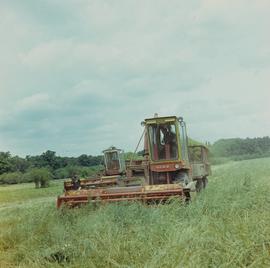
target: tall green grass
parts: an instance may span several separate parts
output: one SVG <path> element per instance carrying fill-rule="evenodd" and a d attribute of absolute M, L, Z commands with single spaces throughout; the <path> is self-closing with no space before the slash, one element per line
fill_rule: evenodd
<path fill-rule="evenodd" d="M 56 181 L 52 181 L 49 188 L 43 188 L 35 189 L 35 184 L 33 183 L 27 183 L 8 186 L 7 185 L 3 186 L 0 186 L 0 209 L 2 208 L 1 207 L 7 204 L 12 204 L 15 202 L 19 202 L 32 201 L 39 198 L 44 197 L 54 197 L 58 194 L 60 194 L 63 189 L 63 180 L 58 180 Z"/>
<path fill-rule="evenodd" d="M 35 205 L 21 209 L 14 208 L 0 210 L 0 253 L 0 266 L 41 267 L 211 267 L 270 267 L 270 193 L 270 159 L 259 159 L 221 165 L 215 168 L 207 189 L 193 200 L 189 205 L 184 205 L 175 200 L 167 205 L 147 206 L 137 203 L 125 203 L 94 207 L 90 205 L 81 209 L 67 210 L 55 210 L 55 204 L 50 202 L 43 206 Z"/>

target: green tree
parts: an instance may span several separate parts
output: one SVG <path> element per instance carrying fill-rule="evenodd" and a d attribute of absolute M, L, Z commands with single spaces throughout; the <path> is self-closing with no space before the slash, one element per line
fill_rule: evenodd
<path fill-rule="evenodd" d="M 78 159 L 78 164 L 82 166 L 90 166 L 91 164 L 91 162 L 89 158 L 86 154 L 83 154 L 79 156 Z"/>
<path fill-rule="evenodd" d="M 10 152 L 0 152 L 0 174 L 1 174 L 13 171 L 11 160 L 11 156 Z"/>
<path fill-rule="evenodd" d="M 42 166 L 45 167 L 49 167 L 54 170 L 60 167 L 58 161 L 57 162 L 56 152 L 48 150 L 46 152 L 42 153 L 41 158 Z"/>
<path fill-rule="evenodd" d="M 38 188 L 42 188 L 49 187 L 49 182 L 52 178 L 52 173 L 46 168 L 32 168 L 28 173 L 28 179 L 29 181 L 33 181 L 35 183 L 35 187 Z"/>
<path fill-rule="evenodd" d="M 29 167 L 29 163 L 26 161 L 27 160 L 18 156 L 15 156 L 10 159 L 11 166 L 12 164 L 12 170 L 14 171 L 25 172 Z"/>
<path fill-rule="evenodd" d="M 10 172 L 8 173 L 4 173 L 0 175 L 0 184 L 16 184 L 24 182 L 23 179 L 23 174 L 20 172 Z"/>

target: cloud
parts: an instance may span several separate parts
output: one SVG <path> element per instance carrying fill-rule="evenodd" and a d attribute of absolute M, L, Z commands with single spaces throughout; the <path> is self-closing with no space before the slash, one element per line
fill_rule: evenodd
<path fill-rule="evenodd" d="M 32 109 L 39 109 L 42 107 L 47 106 L 50 100 L 50 97 L 45 93 L 38 93 L 40 94 L 35 94 L 31 96 L 26 97 L 21 100 L 17 103 L 17 107 L 16 107 L 19 111 L 23 110 Z"/>
<path fill-rule="evenodd" d="M 0 5 L 0 14 L 3 22 L 0 26 L 1 35 L 4 41 L 0 45 L 0 106 L 0 149 L 20 154 L 32 154 L 39 153 L 49 148 L 61 154 L 77 155 L 82 153 L 97 154 L 112 144 L 131 151 L 136 145 L 142 131 L 140 123 L 144 118 L 152 116 L 156 111 L 161 115 L 177 114 L 186 117 L 190 135 L 199 140 L 214 140 L 225 137 L 263 136 L 269 133 L 270 125 L 266 122 L 270 112 L 268 106 L 269 92 L 270 52 L 269 47 L 270 37 L 268 33 L 270 22 L 268 14 L 269 2 L 264 0 L 257 2 L 214 0 L 191 1 L 165 1 L 161 0 L 143 1 L 125 1 L 109 2 L 105 1 L 71 0 L 62 3 L 49 0 L 38 3 L 32 0 L 25 3 L 21 1 L 2 1 Z"/>

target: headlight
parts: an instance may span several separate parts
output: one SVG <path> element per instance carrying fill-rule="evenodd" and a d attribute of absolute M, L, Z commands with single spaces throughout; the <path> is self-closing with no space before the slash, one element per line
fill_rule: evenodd
<path fill-rule="evenodd" d="M 180 168 L 179 164 L 175 164 L 175 168 L 177 169 Z"/>

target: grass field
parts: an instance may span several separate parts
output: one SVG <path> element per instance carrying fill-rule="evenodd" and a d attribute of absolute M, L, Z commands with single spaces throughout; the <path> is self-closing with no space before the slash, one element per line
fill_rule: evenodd
<path fill-rule="evenodd" d="M 229 163 L 215 167 L 207 189 L 193 200 L 187 207 L 175 201 L 167 205 L 153 206 L 144 206 L 138 203 L 102 206 L 95 208 L 90 205 L 80 209 L 57 211 L 55 207 L 55 197 L 62 192 L 62 183 L 58 182 L 48 189 L 34 189 L 32 184 L 4 187 L 0 187 L 0 267 L 144 267 L 270 267 L 270 158 Z"/>
<path fill-rule="evenodd" d="M 32 201 L 40 199 L 42 197 L 55 197 L 55 195 L 60 194 L 63 189 L 63 180 L 58 180 L 60 181 L 54 181 L 50 183 L 50 187 L 48 188 L 41 188 L 35 189 L 34 187 L 34 183 L 14 184 L 16 185 L 8 186 L 0 186 L 0 208 L 2 208 L 6 205 L 14 205 L 14 203 L 22 203 L 22 204 L 26 201 Z"/>

